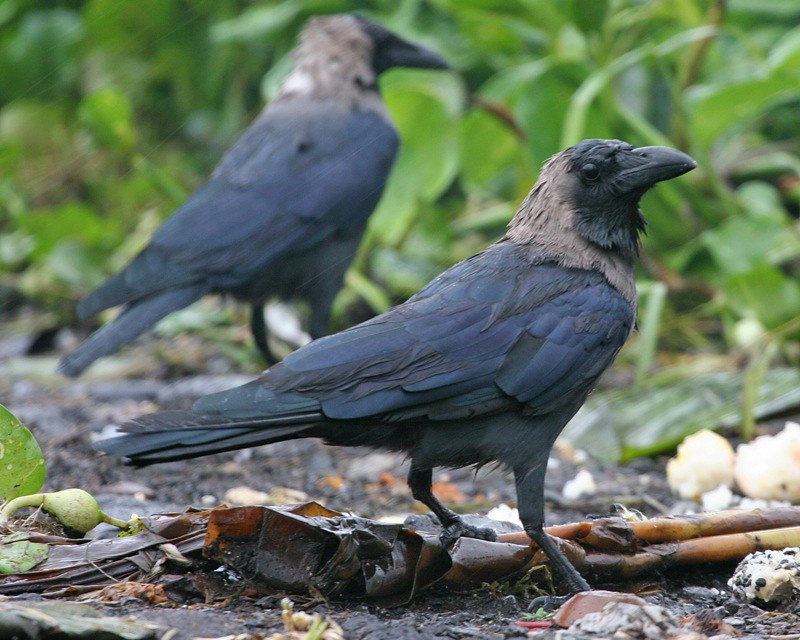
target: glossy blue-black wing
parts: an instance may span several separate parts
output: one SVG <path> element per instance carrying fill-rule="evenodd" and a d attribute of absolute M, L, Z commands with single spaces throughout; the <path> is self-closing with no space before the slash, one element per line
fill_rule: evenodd
<path fill-rule="evenodd" d="M 276 104 L 258 118 L 226 156 L 212 176 L 155 232 L 150 244 L 126 268 L 90 295 L 81 305 L 81 315 L 91 315 L 104 308 L 134 301 L 164 289 L 202 282 L 214 290 L 236 288 L 265 273 L 279 259 L 295 253 L 303 253 L 341 229 L 363 225 L 379 200 L 397 151 L 398 139 L 393 127 L 377 113 L 339 108 L 329 104 Z"/>
<path fill-rule="evenodd" d="M 595 283 L 564 293 L 541 307 L 509 352 L 497 374 L 496 382 L 505 393 L 526 404 L 530 412 L 544 412 L 590 390 L 598 376 L 611 364 L 632 330 L 634 319 L 632 307 L 615 289 L 604 283 Z"/>
<path fill-rule="evenodd" d="M 512 244 L 501 244 L 448 270 L 405 304 L 352 329 L 318 340 L 295 352 L 263 375 L 262 384 L 272 392 L 294 394 L 318 400 L 324 416 L 334 419 L 360 419 L 368 417 L 396 420 L 425 415 L 437 418 L 492 410 L 512 400 L 537 407 L 536 393 L 564 392 L 592 380 L 609 364 L 631 330 L 632 312 L 629 305 L 599 274 L 560 267 L 554 264 L 530 264 Z"/>

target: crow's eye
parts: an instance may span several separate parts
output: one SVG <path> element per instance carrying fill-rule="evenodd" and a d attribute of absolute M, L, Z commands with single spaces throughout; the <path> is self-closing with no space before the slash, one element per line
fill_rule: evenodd
<path fill-rule="evenodd" d="M 588 181 L 594 181 L 598 179 L 600 175 L 600 170 L 595 164 L 591 163 L 587 163 L 581 167 L 581 171 L 582 177 Z"/>

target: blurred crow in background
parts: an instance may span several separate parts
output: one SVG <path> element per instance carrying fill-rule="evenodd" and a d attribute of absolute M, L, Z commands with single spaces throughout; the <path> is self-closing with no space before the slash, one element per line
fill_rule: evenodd
<path fill-rule="evenodd" d="M 328 444 L 369 446 L 405 452 L 412 461 L 408 481 L 414 497 L 429 507 L 443 524 L 445 543 L 461 536 L 495 539 L 493 530 L 472 527 L 438 501 L 431 492 L 432 468 L 501 463 L 514 472 L 520 516 L 527 533 L 546 553 L 572 593 L 590 587 L 543 531 L 544 502 L 543 485 L 548 454 L 557 436 L 587 398 L 601 373 L 611 364 L 634 327 L 637 303 L 633 267 L 645 221 L 639 209 L 639 199 L 655 183 L 682 175 L 697 166 L 689 156 L 665 147 L 637 148 L 617 140 L 586 140 L 550 159 L 501 240 L 443 273 L 408 301 L 363 324 L 306 345 L 246 385 L 198 399 L 191 412 L 170 411 L 146 415 L 123 426 L 123 434 L 98 442 L 96 448 L 140 465 L 187 458 L 301 437 L 321 437 Z"/>
<path fill-rule="evenodd" d="M 252 330 L 259 349 L 270 359 L 262 305 L 270 297 L 307 300 L 311 307 L 310 333 L 314 338 L 327 334 L 331 305 L 363 234 L 368 218 L 379 201 L 398 148 L 398 136 L 377 88 L 377 75 L 394 66 L 445 69 L 448 64 L 436 53 L 400 38 L 377 23 L 349 14 L 310 19 L 294 52 L 296 63 L 279 92 L 228 153 L 210 177 L 155 233 L 149 245 L 123 270 L 92 292 L 77 308 L 83 319 L 110 307 L 125 305 L 120 315 L 62 360 L 60 370 L 68 376 L 77 376 L 98 358 L 113 352 L 148 329 L 165 316 L 210 293 L 227 293 L 252 304 Z"/>

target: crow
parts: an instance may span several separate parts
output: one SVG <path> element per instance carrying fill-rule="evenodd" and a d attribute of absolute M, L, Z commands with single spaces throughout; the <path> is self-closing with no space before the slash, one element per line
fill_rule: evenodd
<path fill-rule="evenodd" d="M 122 313 L 62 360 L 60 370 L 68 376 L 77 376 L 98 358 L 111 353 L 153 326 L 158 320 L 210 293 L 224 293 L 252 303 L 251 327 L 258 349 L 270 360 L 263 305 L 270 296 L 308 301 L 311 308 L 310 332 L 313 337 L 327 335 L 331 305 L 384 188 L 398 149 L 399 138 L 378 90 L 377 76 L 393 66 L 448 69 L 446 61 L 435 52 L 402 39 L 375 22 L 349 14 L 310 19 L 294 52 L 296 63 L 277 95 L 230 150 L 208 179 L 155 233 L 149 245 L 125 268 L 100 286 L 78 305 L 78 315 L 85 319 L 113 306 L 124 305 Z"/>
<path fill-rule="evenodd" d="M 550 158 L 501 239 L 478 254 L 448 269 L 405 303 L 353 328 L 311 342 L 243 386 L 200 398 L 190 411 L 166 411 L 143 416 L 122 426 L 122 433 L 98 442 L 95 447 L 113 456 L 124 456 L 139 466 L 304 437 L 318 437 L 332 445 L 361 445 L 403 452 L 411 458 L 408 482 L 414 497 L 429 507 L 442 523 L 445 544 L 460 536 L 495 539 L 493 530 L 473 527 L 439 502 L 431 492 L 432 468 L 500 463 L 514 473 L 520 517 L 528 535 L 544 550 L 571 593 L 589 589 L 588 584 L 543 531 L 544 505 L 543 486 L 547 459 L 555 439 L 584 402 L 602 372 L 610 366 L 634 327 L 637 304 L 633 264 L 645 222 L 638 200 L 655 183 L 677 177 L 697 167 L 691 157 L 667 147 L 636 147 L 617 140 L 586 140 Z"/>

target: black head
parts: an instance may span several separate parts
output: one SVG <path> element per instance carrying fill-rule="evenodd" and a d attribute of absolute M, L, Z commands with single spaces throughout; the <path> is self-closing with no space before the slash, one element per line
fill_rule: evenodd
<path fill-rule="evenodd" d="M 373 66 L 375 73 L 379 74 L 393 67 L 408 67 L 438 69 L 447 69 L 451 68 L 444 58 L 432 50 L 401 38 L 378 23 L 359 16 L 355 16 L 359 22 L 363 31 L 369 36 L 373 43 Z"/>
<path fill-rule="evenodd" d="M 683 175 L 697 166 L 694 160 L 686 154 L 667 147 L 654 146 L 638 148 L 622 141 L 592 139 L 583 141 L 568 150 L 570 156 L 568 171 L 573 177 L 569 190 L 571 203 L 574 208 L 578 233 L 589 241 L 606 249 L 614 250 L 626 256 L 634 256 L 638 250 L 639 233 L 645 230 L 646 221 L 639 209 L 639 201 L 646 191 L 658 182 Z"/>

